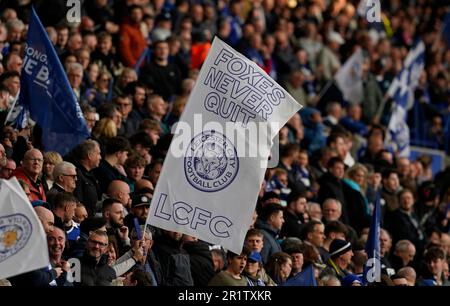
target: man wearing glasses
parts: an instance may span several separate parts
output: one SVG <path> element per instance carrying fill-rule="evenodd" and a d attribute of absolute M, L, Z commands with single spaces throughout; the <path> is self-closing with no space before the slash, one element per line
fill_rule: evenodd
<path fill-rule="evenodd" d="M 7 159 L 6 165 L 0 169 L 0 178 L 7 179 L 9 179 L 12 175 L 13 171 L 16 169 L 16 165 L 15 161 L 11 159 Z"/>
<path fill-rule="evenodd" d="M 86 250 L 80 259 L 81 267 L 81 283 L 76 283 L 76 285 L 87 286 L 110 286 L 112 281 L 116 278 L 116 274 L 113 268 L 110 267 L 107 263 L 108 256 L 107 255 L 108 237 L 105 231 L 98 230 L 94 230 L 96 231 L 90 232 L 88 240 L 86 244 Z"/>
<path fill-rule="evenodd" d="M 14 171 L 12 176 L 14 176 L 19 180 L 23 180 L 29 187 L 31 195 L 30 196 L 31 201 L 39 200 L 46 201 L 46 197 L 43 185 L 40 179 L 40 176 L 42 172 L 43 164 L 43 156 L 41 152 L 37 149 L 31 149 L 26 152 L 22 161 L 22 166 L 18 168 Z"/>
<path fill-rule="evenodd" d="M 76 168 L 73 164 L 69 162 L 63 161 L 55 166 L 53 173 L 54 180 L 54 184 L 50 190 L 47 194 L 47 199 L 50 204 L 53 204 L 54 199 L 56 195 L 62 192 L 66 192 L 72 194 L 76 187 L 77 175 Z"/>

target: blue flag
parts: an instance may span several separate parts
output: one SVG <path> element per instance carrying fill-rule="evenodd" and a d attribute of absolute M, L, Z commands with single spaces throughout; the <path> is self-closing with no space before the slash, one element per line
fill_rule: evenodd
<path fill-rule="evenodd" d="M 30 14 L 30 21 L 24 55 L 21 78 L 21 88 L 18 103 L 29 111 L 31 119 L 37 122 L 42 129 L 42 139 L 45 151 L 56 151 L 64 155 L 90 135 L 80 107 L 57 55 L 33 7 Z"/>
<path fill-rule="evenodd" d="M 450 13 L 447 13 L 447 14 L 444 20 L 441 31 L 442 32 L 442 36 L 446 43 L 449 48 L 450 48 Z"/>
<path fill-rule="evenodd" d="M 366 252 L 368 256 L 368 259 L 364 267 L 363 277 L 364 283 L 381 282 L 381 267 L 380 242 L 381 220 L 380 192 L 378 192 L 376 197 L 372 220 L 366 245 Z"/>
<path fill-rule="evenodd" d="M 407 111 L 413 106 L 414 100 L 414 92 L 419 82 L 419 79 L 424 67 L 425 49 L 424 43 L 420 40 L 409 52 L 406 58 L 402 69 L 393 81 L 387 93 L 394 101 L 394 105 L 389 124 L 389 134 L 393 143 L 397 146 L 397 150 L 401 156 L 409 157 L 410 151 L 409 147 L 410 139 L 409 127 L 406 123 L 407 119 Z"/>
<path fill-rule="evenodd" d="M 289 278 L 282 286 L 317 286 L 317 283 L 314 274 L 314 269 L 313 264 L 311 264 L 304 268 L 300 273 L 299 273 L 293 277 Z"/>

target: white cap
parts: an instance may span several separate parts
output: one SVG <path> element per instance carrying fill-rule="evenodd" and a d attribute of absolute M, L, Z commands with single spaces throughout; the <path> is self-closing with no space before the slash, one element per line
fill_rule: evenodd
<path fill-rule="evenodd" d="M 328 40 L 331 41 L 335 42 L 340 45 L 344 44 L 345 42 L 341 35 L 338 32 L 332 31 L 331 30 L 328 34 Z"/>

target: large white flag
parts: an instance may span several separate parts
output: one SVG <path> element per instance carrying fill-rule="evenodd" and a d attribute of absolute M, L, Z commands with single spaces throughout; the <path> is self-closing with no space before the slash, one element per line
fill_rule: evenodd
<path fill-rule="evenodd" d="M 267 161 L 272 143 L 280 128 L 302 107 L 289 94 L 254 63 L 235 51 L 219 39 L 215 38 L 176 130 L 155 190 L 147 222 L 152 225 L 168 230 L 181 232 L 214 244 L 218 244 L 236 253 L 240 253 L 246 233 L 250 225 L 258 194 L 267 166 Z"/>
<path fill-rule="evenodd" d="M 334 78 L 337 85 L 343 94 L 345 100 L 346 100 L 353 104 L 361 103 L 363 92 L 362 74 L 363 56 L 362 50 L 359 47 L 359 49 L 352 54 L 352 55 L 339 70 L 336 74 Z"/>
<path fill-rule="evenodd" d="M 25 193 L 14 176 L 9 180 L 0 180 L 0 279 L 10 277 L 48 266 L 49 260 L 46 236 L 41 223 L 38 218 Z"/>

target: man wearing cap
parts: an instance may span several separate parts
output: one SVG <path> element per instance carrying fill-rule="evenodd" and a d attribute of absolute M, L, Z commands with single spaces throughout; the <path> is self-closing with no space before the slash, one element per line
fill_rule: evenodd
<path fill-rule="evenodd" d="M 147 218 L 150 205 L 151 199 L 150 197 L 144 194 L 136 194 L 132 196 L 131 212 L 124 219 L 124 223 L 131 231 L 134 227 L 134 218 L 138 218 L 139 225 L 145 225 Z"/>
<path fill-rule="evenodd" d="M 246 265 L 244 269 L 243 274 L 245 278 L 247 281 L 248 286 L 266 286 L 266 284 L 263 280 L 260 274 L 260 273 L 262 266 L 262 258 L 259 252 L 253 251 L 252 251 L 249 256 L 248 256 Z"/>
<path fill-rule="evenodd" d="M 341 282 L 344 277 L 350 274 L 347 270 L 353 256 L 352 246 L 351 243 L 344 240 L 338 239 L 334 239 L 330 245 L 330 258 L 326 261 L 327 266 L 321 273 L 320 277 L 327 275 L 332 275 L 337 277 Z"/>
<path fill-rule="evenodd" d="M 339 33 L 334 31 L 330 31 L 327 36 L 327 44 L 322 49 L 318 55 L 318 70 L 322 72 L 322 79 L 326 81 L 330 80 L 338 69 L 340 68 L 341 64 L 339 56 L 339 50 L 340 46 L 344 44 L 345 41 Z"/>

